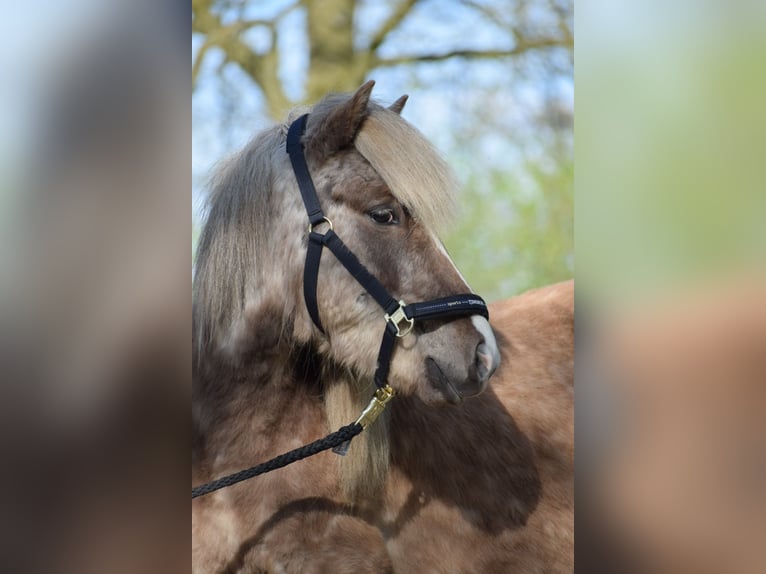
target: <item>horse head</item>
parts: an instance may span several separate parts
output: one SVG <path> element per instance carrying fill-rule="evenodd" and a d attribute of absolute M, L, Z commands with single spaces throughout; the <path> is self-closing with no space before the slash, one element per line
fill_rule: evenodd
<path fill-rule="evenodd" d="M 409 302 L 424 301 L 469 291 L 469 287 L 452 262 L 436 233 L 449 220 L 454 185 L 450 170 L 424 138 L 398 115 L 404 102 L 400 99 L 389 110 L 369 101 L 372 82 L 367 83 L 351 96 L 330 96 L 311 110 L 302 141 L 307 161 L 324 213 L 346 245 L 395 298 Z M 458 402 L 483 390 L 499 359 L 496 342 L 485 318 L 477 316 L 456 320 L 434 320 L 417 322 L 411 332 L 399 340 L 391 366 L 390 383 L 399 393 L 416 394 L 427 403 Z M 324 333 L 311 320 L 298 292 L 295 333 L 299 339 L 315 341 L 320 349 L 337 363 L 349 366 L 363 378 L 371 378 L 385 323 L 380 306 L 331 254 L 323 256 L 317 280 L 317 305 Z M 288 173 L 287 211 L 302 213 L 297 217 L 306 221 L 297 190 Z M 305 257 L 299 252 L 292 260 L 293 273 L 300 275 Z"/>
<path fill-rule="evenodd" d="M 202 235 L 197 266 L 197 290 L 226 291 L 237 303 L 218 302 L 218 324 L 227 319 L 233 328 L 200 325 L 204 333 L 223 332 L 219 346 L 251 352 L 253 347 L 274 348 L 279 341 L 314 348 L 321 356 L 353 373 L 360 380 L 372 380 L 385 321 L 380 306 L 330 252 L 322 256 L 317 276 L 316 300 L 322 330 L 311 320 L 303 295 L 303 272 L 307 249 L 307 215 L 285 147 L 285 125 L 260 135 L 224 169 L 214 189 L 208 226 Z M 373 82 L 368 82 L 352 95 L 330 95 L 310 110 L 302 140 L 306 162 L 323 210 L 338 235 L 365 266 L 396 298 L 412 303 L 471 291 L 437 236 L 449 221 L 455 184 L 450 169 L 421 134 L 399 116 L 405 97 L 387 109 L 369 100 Z M 496 342 L 486 318 L 478 316 L 418 321 L 411 332 L 396 342 L 388 381 L 398 393 L 418 395 L 427 404 L 459 403 L 462 399 L 481 392 L 500 361 Z M 208 231 L 211 219 L 218 235 L 229 239 L 217 242 Z"/>

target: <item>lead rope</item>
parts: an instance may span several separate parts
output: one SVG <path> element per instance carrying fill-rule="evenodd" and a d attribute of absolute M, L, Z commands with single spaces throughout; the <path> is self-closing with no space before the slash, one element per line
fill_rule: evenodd
<path fill-rule="evenodd" d="M 374 422 L 383 411 L 395 393 L 389 385 L 377 390 L 373 398 L 356 421 L 321 439 L 278 456 L 261 464 L 239 471 L 202 485 L 192 488 L 192 499 L 202 496 L 260 475 L 283 467 L 326 450 L 344 445 L 346 451 L 351 440 Z"/>
<path fill-rule="evenodd" d="M 463 294 L 407 305 L 404 301 L 393 298 L 379 281 L 372 275 L 334 232 L 332 222 L 323 214 L 304 156 L 300 139 L 305 129 L 308 113 L 298 119 L 289 127 L 286 146 L 309 218 L 307 258 L 304 269 L 304 297 L 310 317 L 318 329 L 325 333 L 319 318 L 316 294 L 319 268 L 323 247 L 327 247 L 350 273 L 384 309 L 386 323 L 377 360 L 377 365 L 373 380 L 377 388 L 369 403 L 356 421 L 321 439 L 257 465 L 192 488 L 193 499 L 282 467 L 332 448 L 336 454 L 343 455 L 347 453 L 351 440 L 377 419 L 396 392 L 387 382 L 396 337 L 405 337 L 413 329 L 415 319 L 480 315 L 488 319 L 487 305 L 482 298 L 474 294 Z M 319 224 L 326 224 L 328 229 L 323 235 L 313 230 Z"/>
<path fill-rule="evenodd" d="M 360 423 L 356 422 L 341 428 L 335 432 L 321 439 L 278 456 L 264 463 L 239 471 L 202 485 L 192 488 L 192 499 L 208 494 L 220 489 L 231 486 L 254 477 L 283 467 L 323 451 L 347 442 L 362 432 L 363 428 Z"/>
<path fill-rule="evenodd" d="M 278 456 L 270 460 L 252 467 L 231 474 L 202 485 L 192 488 L 192 499 L 202 496 L 260 475 L 283 467 L 326 450 L 330 449 L 343 448 L 343 452 L 337 452 L 344 455 L 350 441 L 376 420 L 395 393 L 391 387 L 387 385 L 378 389 L 370 402 L 357 420 L 353 423 L 345 426 L 321 439 Z"/>

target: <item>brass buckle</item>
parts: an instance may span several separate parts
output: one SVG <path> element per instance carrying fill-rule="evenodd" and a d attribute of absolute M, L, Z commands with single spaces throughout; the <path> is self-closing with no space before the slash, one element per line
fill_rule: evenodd
<path fill-rule="evenodd" d="M 365 429 L 376 420 L 385 409 L 388 402 L 393 398 L 396 393 L 392 387 L 388 385 L 376 390 L 375 394 L 356 422 L 360 424 Z"/>
<path fill-rule="evenodd" d="M 323 216 L 322 219 L 315 224 L 309 222 L 308 231 L 310 233 L 314 232 L 314 227 L 325 223 L 329 226 L 329 230 L 333 230 L 333 225 L 332 221 L 327 218 L 328 217 Z"/>
<path fill-rule="evenodd" d="M 410 333 L 414 326 L 414 320 L 407 317 L 404 310 L 406 303 L 400 299 L 399 304 L 399 308 L 391 314 L 385 314 L 385 320 L 392 323 L 396 329 L 396 337 L 403 337 Z"/>

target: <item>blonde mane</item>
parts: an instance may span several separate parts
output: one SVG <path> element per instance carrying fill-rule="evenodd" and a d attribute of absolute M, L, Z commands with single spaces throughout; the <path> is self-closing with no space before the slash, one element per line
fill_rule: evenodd
<path fill-rule="evenodd" d="M 263 252 L 270 222 L 267 215 L 273 200 L 272 180 L 275 169 L 273 165 L 273 153 L 285 141 L 281 126 L 275 126 L 258 134 L 246 147 L 220 163 L 211 179 L 210 192 L 206 202 L 206 218 L 200 236 L 195 260 L 193 290 L 194 350 L 199 361 L 208 349 L 215 347 L 224 339 L 234 323 L 240 319 L 245 307 L 247 292 L 258 279 L 259 254 Z"/>

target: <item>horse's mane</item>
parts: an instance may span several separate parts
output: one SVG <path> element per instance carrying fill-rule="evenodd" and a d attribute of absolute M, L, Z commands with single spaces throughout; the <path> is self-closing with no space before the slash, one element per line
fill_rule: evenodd
<path fill-rule="evenodd" d="M 265 242 L 276 213 L 273 189 L 284 168 L 289 169 L 284 148 L 288 124 L 280 124 L 259 133 L 242 151 L 233 155 L 219 166 L 211 181 L 211 191 L 206 204 L 207 217 L 198 244 L 193 285 L 194 345 L 198 359 L 212 343 L 225 344 L 225 331 L 242 318 L 246 303 L 263 294 L 253 294 L 251 289 L 260 284 L 258 254 L 267 249 Z M 365 119 L 354 141 L 355 148 L 372 166 L 388 185 L 392 193 L 410 212 L 419 223 L 437 233 L 445 227 L 452 215 L 456 185 L 451 169 L 424 136 L 392 110 L 371 102 Z M 332 110 L 350 98 L 349 94 L 335 94 L 326 97 L 312 108 L 297 108 L 288 115 L 288 122 L 301 113 L 310 112 L 314 123 L 329 115 Z"/>
<path fill-rule="evenodd" d="M 257 253 L 262 252 L 261 245 L 264 241 L 268 218 L 273 214 L 273 165 L 272 156 L 284 141 L 284 133 L 279 125 L 258 134 L 244 149 L 222 162 L 211 180 L 211 191 L 206 203 L 206 219 L 199 239 L 196 256 L 193 286 L 195 350 L 199 358 L 205 348 L 220 335 L 217 331 L 239 319 L 244 309 L 249 285 L 254 285 L 258 274 Z"/>

